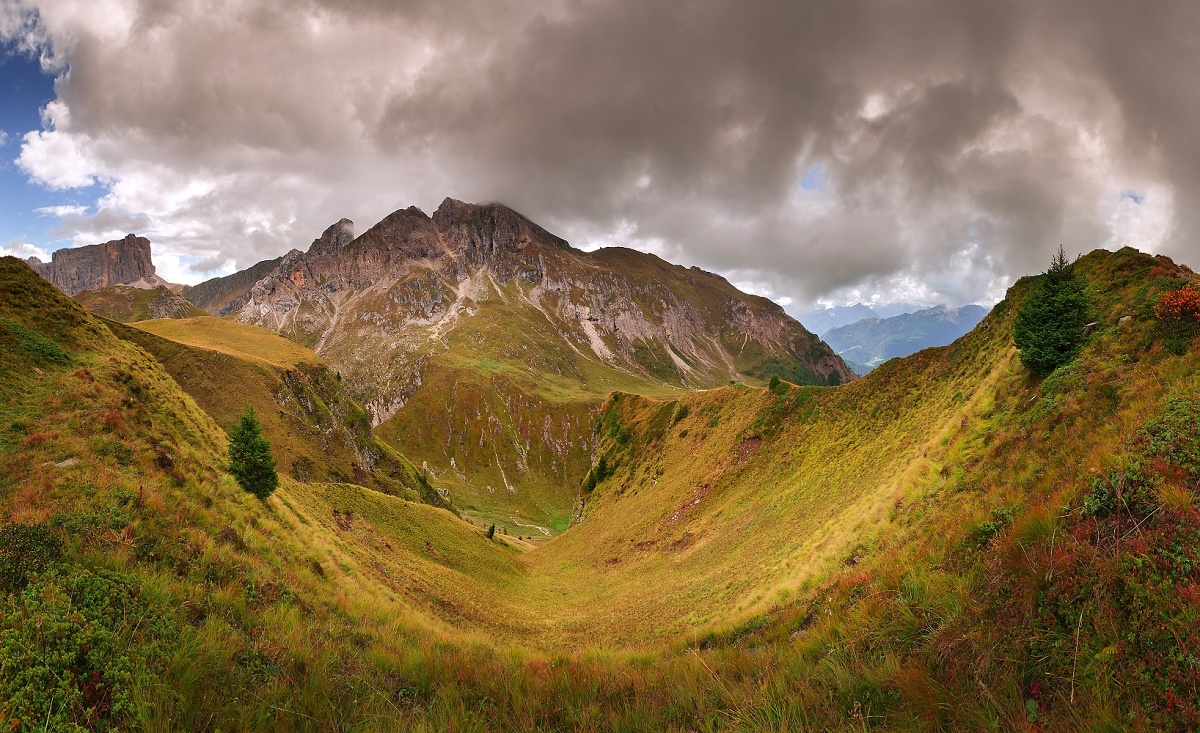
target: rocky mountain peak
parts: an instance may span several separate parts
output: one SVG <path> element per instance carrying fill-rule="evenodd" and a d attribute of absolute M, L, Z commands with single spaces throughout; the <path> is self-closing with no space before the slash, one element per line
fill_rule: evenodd
<path fill-rule="evenodd" d="M 147 289 L 169 285 L 156 274 L 152 260 L 150 240 L 131 233 L 124 238 L 94 245 L 60 250 L 53 253 L 51 262 L 45 264 L 36 258 L 26 260 L 34 270 L 68 295 L 74 295 L 89 290 L 116 285 L 127 285 Z"/>
<path fill-rule="evenodd" d="M 452 251 L 462 254 L 471 264 L 483 264 L 493 256 L 507 252 L 520 252 L 535 241 L 564 249 L 571 248 L 567 241 L 550 233 L 524 216 L 503 205 L 494 203 L 481 205 L 470 204 L 446 197 L 433 216 L 433 221 L 443 240 Z"/>
<path fill-rule="evenodd" d="M 330 226 L 313 242 L 307 252 L 311 255 L 328 254 L 337 251 L 351 242 L 355 238 L 353 221 L 343 218 Z"/>

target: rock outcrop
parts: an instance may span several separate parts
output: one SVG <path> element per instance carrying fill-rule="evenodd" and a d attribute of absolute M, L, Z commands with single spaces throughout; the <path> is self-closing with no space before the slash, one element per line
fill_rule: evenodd
<path fill-rule="evenodd" d="M 116 285 L 126 285 L 147 289 L 170 285 L 156 275 L 151 256 L 151 248 L 149 239 L 130 234 L 126 238 L 95 245 L 59 250 L 53 253 L 51 262 L 45 264 L 36 258 L 28 258 L 27 263 L 42 276 L 68 295 L 74 295 L 84 291 Z"/>
<path fill-rule="evenodd" d="M 227 276 L 211 279 L 195 286 L 185 286 L 180 293 L 184 298 L 212 315 L 225 316 L 238 311 L 248 302 L 253 287 L 279 267 L 286 257 L 293 257 L 301 253 L 294 250 L 287 255 L 270 260 L 262 261 L 245 270 Z M 348 219 L 342 219 L 326 229 L 320 237 L 313 241 L 307 253 L 310 256 L 331 255 L 354 240 L 354 223 Z"/>
<path fill-rule="evenodd" d="M 182 297 L 198 307 L 213 315 L 224 316 L 239 310 L 248 302 L 250 289 L 261 279 L 279 265 L 283 257 L 262 261 L 246 269 L 227 276 L 211 279 L 195 286 L 184 286 L 181 291 Z"/>
<path fill-rule="evenodd" d="M 314 240 L 308 251 L 309 256 L 333 254 L 354 240 L 354 224 L 351 220 L 343 218 L 326 229 L 318 239 Z"/>

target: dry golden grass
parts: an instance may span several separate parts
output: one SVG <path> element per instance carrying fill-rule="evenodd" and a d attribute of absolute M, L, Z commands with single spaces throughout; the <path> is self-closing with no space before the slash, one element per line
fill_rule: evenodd
<path fill-rule="evenodd" d="M 286 367 L 320 363 L 320 359 L 310 350 L 267 329 L 209 316 L 196 318 L 137 321 L 136 327 L 170 340 L 216 351 L 245 359 L 259 360 L 275 366 Z"/>
<path fill-rule="evenodd" d="M 1168 397 L 1200 401 L 1199 351 L 1174 358 L 1162 350 L 1151 319 L 1118 326 L 1120 317 L 1153 301 L 1160 287 L 1144 280 L 1153 259 L 1122 253 L 1090 256 L 1081 265 L 1097 288 L 1099 331 L 1077 362 L 1039 383 L 1020 369 L 1009 344 L 1011 311 L 1029 283 L 1021 283 L 978 330 L 955 344 L 884 365 L 860 382 L 837 389 L 731 387 L 688 395 L 686 418 L 673 398 L 622 394 L 605 402 L 596 449 L 616 470 L 590 494 L 584 522 L 537 546 L 484 538 L 483 529 L 446 512 L 348 484 L 285 482 L 266 504 L 244 494 L 222 470 L 223 433 L 152 359 L 17 272 L 23 266 L 6 260 L 0 315 L 17 324 L 1 333 L 0 511 L 7 521 L 104 522 L 97 530 L 67 534 L 71 568 L 107 568 L 137 580 L 141 595 L 181 625 L 169 652 L 148 661 L 158 678 L 134 683 L 136 715 L 123 721 L 146 729 L 333 730 L 643 730 L 1018 729 L 1027 724 L 1031 699 L 1042 730 L 1170 726 L 1166 704 L 1116 678 L 1121 630 L 1071 592 L 1103 526 L 1118 528 L 1127 546 L 1160 515 L 1186 529 L 1193 510 L 1191 492 L 1166 465 L 1147 524 L 1080 518 L 1080 497 L 1097 475 L 1129 476 L 1141 468 L 1133 449 Z M 21 289 L 50 308 L 36 326 L 4 299 Z M 1067 605 L 1072 625 L 1055 621 L 1047 597 Z M 1172 607 L 1142 601 L 1148 614 L 1172 614 Z M 1125 583 L 1137 572 L 1108 570 Z"/>

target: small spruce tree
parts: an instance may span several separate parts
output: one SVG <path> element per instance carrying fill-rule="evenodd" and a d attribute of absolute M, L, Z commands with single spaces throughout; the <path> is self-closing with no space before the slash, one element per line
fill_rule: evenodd
<path fill-rule="evenodd" d="M 1069 262 L 1060 246 L 1047 271 L 1042 274 L 1017 312 L 1014 327 L 1014 341 L 1023 365 L 1039 376 L 1044 376 L 1072 360 L 1083 345 L 1084 333 L 1089 317 L 1089 305 L 1085 281 L 1075 273 L 1073 263 Z"/>
<path fill-rule="evenodd" d="M 247 406 L 238 423 L 231 432 L 229 447 L 230 472 L 244 489 L 262 499 L 266 498 L 277 488 L 279 481 L 275 468 L 276 463 L 273 458 L 270 443 L 262 436 L 260 424 L 252 407 Z"/>
<path fill-rule="evenodd" d="M 606 456 L 602 455 L 597 464 L 595 470 L 597 482 L 603 481 L 611 475 L 611 471 Z"/>
<path fill-rule="evenodd" d="M 493 523 L 489 528 L 487 532 L 487 538 L 490 540 L 494 538 L 496 527 Z"/>

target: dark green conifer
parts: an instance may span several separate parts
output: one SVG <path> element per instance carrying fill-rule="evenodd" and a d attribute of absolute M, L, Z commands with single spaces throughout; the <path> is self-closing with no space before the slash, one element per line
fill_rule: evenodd
<path fill-rule="evenodd" d="M 229 447 L 230 472 L 244 489 L 262 499 L 267 498 L 277 487 L 279 482 L 278 475 L 275 470 L 276 463 L 273 458 L 270 443 L 261 435 L 261 426 L 252 407 L 248 406 L 231 433 Z"/>
<path fill-rule="evenodd" d="M 1022 364 L 1036 374 L 1044 376 L 1072 360 L 1083 345 L 1089 317 L 1089 305 L 1085 281 L 1074 272 L 1073 263 L 1069 262 L 1060 246 L 1048 270 L 1041 275 L 1017 312 L 1014 327 L 1014 341 L 1018 349 Z"/>

